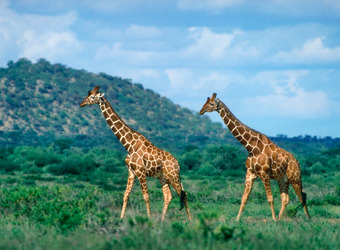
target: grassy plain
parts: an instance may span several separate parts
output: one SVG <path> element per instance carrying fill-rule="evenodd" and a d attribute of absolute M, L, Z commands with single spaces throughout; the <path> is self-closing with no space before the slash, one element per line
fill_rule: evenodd
<path fill-rule="evenodd" d="M 278 222 L 272 221 L 270 210 L 261 181 L 257 179 L 240 223 L 235 221 L 244 187 L 244 171 L 226 171 L 223 176 L 206 177 L 188 173 L 182 176 L 184 186 L 188 193 L 189 204 L 194 220 L 189 223 L 184 210 L 179 211 L 179 200 L 174 191 L 165 222 L 160 221 L 163 203 L 162 192 L 158 180 L 150 179 L 148 185 L 150 194 L 152 217 L 148 219 L 139 184 L 136 182 L 129 201 L 126 216 L 123 220 L 119 218 L 128 171 L 122 173 L 103 173 L 99 172 L 87 177 L 63 176 L 54 176 L 47 174 L 28 174 L 16 173 L 1 175 L 0 204 L 0 249 L 340 249 L 340 174 L 336 173 L 304 177 L 304 189 L 308 195 L 308 205 L 313 221 L 308 221 L 302 209 L 296 211 L 295 207 L 299 205 L 296 196 L 290 187 L 290 202 L 284 219 Z M 272 186 L 277 214 L 280 207 L 280 198 L 277 184 L 273 181 Z"/>

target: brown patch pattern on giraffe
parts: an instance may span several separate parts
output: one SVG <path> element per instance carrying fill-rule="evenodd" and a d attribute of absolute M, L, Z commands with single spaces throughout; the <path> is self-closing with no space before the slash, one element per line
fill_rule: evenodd
<path fill-rule="evenodd" d="M 247 150 L 249 154 L 246 163 L 247 172 L 246 177 L 245 188 L 239 212 L 236 220 L 240 220 L 243 211 L 252 188 L 254 180 L 258 177 L 262 180 L 267 195 L 267 199 L 271 209 L 273 219 L 276 220 L 273 198 L 270 183 L 270 179 L 277 180 L 280 190 L 282 203 L 278 218 L 281 219 L 289 201 L 288 190 L 289 184 L 292 185 L 301 203 L 303 204 L 304 210 L 308 218 L 310 218 L 306 204 L 306 194 L 302 192 L 301 168 L 298 162 L 293 156 L 293 155 L 274 144 L 270 139 L 263 134 L 251 129 L 245 125 L 234 116 L 225 104 L 218 99 L 216 99 L 216 94 L 213 94 L 212 97 L 207 99 L 200 112 L 200 116 L 206 112 L 217 111 L 228 128 L 235 137 Z"/>
<path fill-rule="evenodd" d="M 82 107 L 87 105 L 98 104 L 108 124 L 118 139 L 126 149 L 128 152 L 125 162 L 129 171 L 129 175 L 126 189 L 123 200 L 123 206 L 121 214 L 122 219 L 124 216 L 129 196 L 136 178 L 139 180 L 142 189 L 143 197 L 145 201 L 147 209 L 147 214 L 150 218 L 150 207 L 149 196 L 147 186 L 146 177 L 153 177 L 158 178 L 162 186 L 164 198 L 164 205 L 162 215 L 162 220 L 164 220 L 169 204 L 172 199 L 170 188 L 171 184 L 181 199 L 181 204 L 184 204 L 188 217 L 191 221 L 191 215 L 189 211 L 187 200 L 187 196 L 183 188 L 180 178 L 180 168 L 177 160 L 169 153 L 153 145 L 146 137 L 127 126 L 114 110 L 102 93 L 98 92 L 99 87 L 97 85 L 83 101 L 80 106 Z"/>

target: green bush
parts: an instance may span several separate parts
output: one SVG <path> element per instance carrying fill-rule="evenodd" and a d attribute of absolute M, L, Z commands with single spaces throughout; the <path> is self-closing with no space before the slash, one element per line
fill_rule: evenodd
<path fill-rule="evenodd" d="M 200 151 L 197 149 L 194 150 L 185 152 L 181 157 L 181 163 L 183 163 L 185 168 L 189 170 L 196 168 L 200 166 L 202 160 L 202 156 Z"/>
<path fill-rule="evenodd" d="M 336 206 L 340 206 L 340 197 L 331 195 L 326 195 L 324 199 L 324 201 L 327 205 L 328 204 Z"/>
<path fill-rule="evenodd" d="M 208 162 L 213 165 L 216 169 L 223 171 L 229 169 L 236 169 L 241 167 L 245 165 L 244 164 L 246 157 L 244 157 L 241 151 L 237 148 L 233 146 L 225 145 L 221 145 L 223 146 L 207 146 L 204 151 L 204 157 L 203 155 L 204 162 Z"/>
<path fill-rule="evenodd" d="M 327 167 L 325 167 L 322 163 L 318 162 L 314 163 L 311 167 L 312 174 L 313 173 L 319 174 L 323 173 L 326 173 L 327 171 Z"/>
<path fill-rule="evenodd" d="M 81 172 L 80 165 L 79 167 L 80 160 L 77 158 L 71 157 L 69 157 L 65 159 L 61 162 L 62 163 L 50 165 L 48 168 L 48 172 L 49 172 L 56 175 L 61 175 L 70 174 L 79 175 Z"/>
<path fill-rule="evenodd" d="M 110 173 L 118 173 L 122 171 L 124 169 L 123 162 L 122 160 L 115 158 L 113 158 L 109 157 L 111 158 L 106 158 L 106 159 L 102 161 L 101 167 L 103 170 L 104 171 Z"/>
<path fill-rule="evenodd" d="M 55 154 L 51 148 L 38 147 L 28 146 L 20 146 L 15 148 L 13 154 L 12 154 L 7 158 L 22 166 L 28 162 L 34 162 L 37 167 L 41 167 L 41 168 L 51 164 L 59 163 L 61 160 L 61 156 L 57 154 Z"/>
<path fill-rule="evenodd" d="M 241 177 L 245 178 L 246 174 L 246 172 L 245 168 L 243 169 L 232 169 L 224 171 L 224 176 L 233 177 Z"/>
<path fill-rule="evenodd" d="M 210 164 L 206 164 L 206 163 L 204 164 L 199 168 L 197 172 L 199 175 L 210 176 L 215 176 L 220 175 L 219 171 L 213 166 Z"/>
<path fill-rule="evenodd" d="M 2 159 L 0 159 L 0 171 L 11 172 L 16 170 L 20 170 L 21 169 L 20 165 L 19 165 L 14 162 L 10 160 Z"/>
<path fill-rule="evenodd" d="M 40 224 L 59 227 L 62 230 L 70 230 L 74 229 L 84 222 L 84 215 L 95 206 L 93 199 L 96 193 L 96 189 L 90 188 L 78 189 L 76 192 L 68 187 L 60 187 L 56 186 L 48 187 L 38 187 L 34 186 L 30 187 L 24 186 L 14 186 L 16 187 L 4 188 L 0 194 L 0 206 L 3 212 L 14 214 L 17 218 L 22 217 L 26 217 Z M 27 180 L 24 182 L 28 185 L 34 185 L 34 180 Z"/>
<path fill-rule="evenodd" d="M 83 173 L 93 172 L 96 168 L 98 165 L 95 161 L 88 156 L 83 157 L 82 159 L 80 155 L 70 155 L 62 160 L 59 164 L 53 164 L 48 167 L 48 172 L 49 172 L 56 175 L 63 175 L 68 174 L 79 175 Z"/>

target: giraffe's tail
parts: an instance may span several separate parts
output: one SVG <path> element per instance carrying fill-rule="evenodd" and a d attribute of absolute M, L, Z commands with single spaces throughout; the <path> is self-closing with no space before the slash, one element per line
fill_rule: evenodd
<path fill-rule="evenodd" d="M 182 210 L 184 208 L 186 197 L 187 196 L 185 191 L 183 190 L 181 190 L 180 199 L 180 210 Z"/>
<path fill-rule="evenodd" d="M 187 195 L 183 188 L 182 182 L 181 184 L 180 182 L 181 186 L 180 201 L 180 210 L 182 210 L 184 208 L 187 197 Z"/>
<path fill-rule="evenodd" d="M 306 204 L 307 198 L 307 194 L 303 192 L 302 193 L 302 206 L 304 207 Z"/>
<path fill-rule="evenodd" d="M 296 207 L 296 210 L 300 208 L 302 208 L 306 206 L 307 196 L 307 194 L 303 192 L 301 192 L 302 199 L 302 203 Z"/>

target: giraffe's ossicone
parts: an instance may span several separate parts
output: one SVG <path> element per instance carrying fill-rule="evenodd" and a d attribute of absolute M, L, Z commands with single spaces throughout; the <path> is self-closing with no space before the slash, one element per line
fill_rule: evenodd
<path fill-rule="evenodd" d="M 217 111 L 228 128 L 235 137 L 247 150 L 249 155 L 246 161 L 247 174 L 246 175 L 245 190 L 242 197 L 241 206 L 237 218 L 239 220 L 247 201 L 253 185 L 254 180 L 258 177 L 262 180 L 266 191 L 268 203 L 270 204 L 273 219 L 276 220 L 273 197 L 271 192 L 270 179 L 274 179 L 278 182 L 282 201 L 281 208 L 279 214 L 279 219 L 281 219 L 289 201 L 288 190 L 289 184 L 292 185 L 301 203 L 308 218 L 310 218 L 306 204 L 306 195 L 302 190 L 301 169 L 299 164 L 292 154 L 275 145 L 267 136 L 248 127 L 235 117 L 223 102 L 216 98 L 216 94 L 214 93 L 211 98 L 208 97 L 199 114 L 201 115 L 207 112 Z"/>
<path fill-rule="evenodd" d="M 154 177 L 159 179 L 162 187 L 164 198 L 164 206 L 162 214 L 162 220 L 164 220 L 169 204 L 172 199 L 170 188 L 170 184 L 175 189 L 180 198 L 181 208 L 185 207 L 188 216 L 191 221 L 191 215 L 189 211 L 187 200 L 187 195 L 183 188 L 180 178 L 180 167 L 177 160 L 169 153 L 155 146 L 140 133 L 133 130 L 121 119 L 104 96 L 104 94 L 99 92 L 99 86 L 95 86 L 93 90 L 88 92 L 88 95 L 80 105 L 80 107 L 88 105 L 99 104 L 101 110 L 110 128 L 128 152 L 125 162 L 128 168 L 129 174 L 127 186 L 123 200 L 123 206 L 121 214 L 122 219 L 124 216 L 129 196 L 136 178 L 139 180 L 142 189 L 143 197 L 146 203 L 147 210 L 147 214 L 150 218 L 150 204 L 146 177 Z"/>

